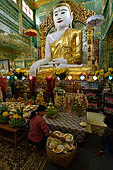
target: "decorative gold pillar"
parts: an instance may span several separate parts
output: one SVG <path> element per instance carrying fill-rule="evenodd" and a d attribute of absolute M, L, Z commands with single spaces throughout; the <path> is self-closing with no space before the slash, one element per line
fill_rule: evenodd
<path fill-rule="evenodd" d="M 39 39 L 41 40 L 41 58 L 45 58 L 45 39 L 43 38 Z"/>
<path fill-rule="evenodd" d="M 19 34 L 21 34 L 22 36 L 23 32 L 23 28 L 22 15 L 22 0 L 20 0 L 18 1 L 19 7 L 19 12 L 18 16 L 19 24 Z"/>
<path fill-rule="evenodd" d="M 93 39 L 94 29 L 92 27 L 88 27 L 86 31 L 87 33 L 87 52 L 86 63 L 87 65 L 92 66 L 94 57 L 94 48 Z"/>
<path fill-rule="evenodd" d="M 94 42 L 94 53 L 95 65 L 97 68 L 98 70 L 99 60 L 99 39 L 95 39 Z"/>

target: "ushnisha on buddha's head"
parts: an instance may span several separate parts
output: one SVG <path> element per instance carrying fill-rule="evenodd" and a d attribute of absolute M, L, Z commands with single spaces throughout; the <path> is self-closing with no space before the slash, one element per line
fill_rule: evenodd
<path fill-rule="evenodd" d="M 55 27 L 57 30 L 57 31 L 62 29 L 66 27 L 71 27 L 72 23 L 73 17 L 69 4 L 68 4 L 64 2 L 62 3 L 58 3 L 53 9 L 53 19 L 55 26 Z"/>

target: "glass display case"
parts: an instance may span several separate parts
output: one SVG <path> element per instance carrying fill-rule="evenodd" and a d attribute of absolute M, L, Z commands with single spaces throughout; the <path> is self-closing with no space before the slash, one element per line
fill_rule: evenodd
<path fill-rule="evenodd" d="M 103 112 L 105 115 L 108 114 L 112 114 L 113 116 L 113 92 L 104 92 L 104 103 Z"/>
<path fill-rule="evenodd" d="M 98 81 L 81 81 L 81 85 L 83 92 L 87 97 L 88 101 L 88 106 L 87 110 L 90 111 L 97 111 L 98 110 L 99 112 L 100 108 L 100 100 L 99 89 L 99 85 Z"/>

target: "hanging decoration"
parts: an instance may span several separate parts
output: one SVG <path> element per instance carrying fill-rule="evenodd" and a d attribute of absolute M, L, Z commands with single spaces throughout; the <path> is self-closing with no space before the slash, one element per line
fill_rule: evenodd
<path fill-rule="evenodd" d="M 36 37 L 37 35 L 37 31 L 33 29 L 26 29 L 25 31 L 24 29 L 24 34 L 27 36 L 31 37 L 31 58 L 32 56 L 32 37 Z"/>

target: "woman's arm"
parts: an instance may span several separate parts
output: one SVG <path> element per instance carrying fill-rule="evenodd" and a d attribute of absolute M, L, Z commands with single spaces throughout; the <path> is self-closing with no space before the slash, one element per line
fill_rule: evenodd
<path fill-rule="evenodd" d="M 64 142 L 65 142 L 65 139 L 62 137 L 60 137 L 54 134 L 49 132 L 49 128 L 46 122 L 44 121 L 46 120 L 43 120 L 40 125 L 40 127 L 45 135 L 46 136 L 50 136 L 54 138 L 56 138 Z"/>

